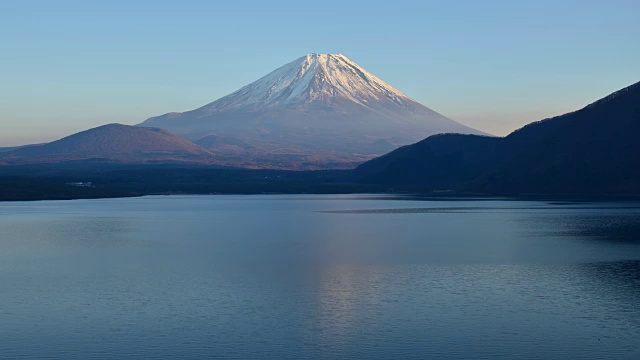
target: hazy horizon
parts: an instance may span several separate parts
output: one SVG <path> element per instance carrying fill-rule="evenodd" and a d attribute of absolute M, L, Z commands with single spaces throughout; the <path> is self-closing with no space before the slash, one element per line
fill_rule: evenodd
<path fill-rule="evenodd" d="M 506 134 L 530 122 L 572 111 L 640 80 L 640 49 L 637 45 L 640 29 L 635 24 L 640 8 L 635 1 L 596 2 L 546 1 L 528 4 L 493 1 L 480 5 L 470 2 L 451 4 L 409 1 L 366 8 L 365 2 L 309 4 L 283 1 L 266 5 L 253 0 L 219 5 L 201 1 L 175 3 L 142 1 L 133 4 L 117 1 L 105 5 L 66 0 L 55 4 L 44 2 L 14 2 L 4 6 L 0 19 L 3 80 L 0 90 L 0 116 L 2 120 L 0 147 L 44 142 L 107 123 L 138 124 L 148 118 L 170 112 L 192 110 L 228 94 L 307 53 L 343 53 L 385 82 L 426 106 L 461 123 L 495 135 Z"/>

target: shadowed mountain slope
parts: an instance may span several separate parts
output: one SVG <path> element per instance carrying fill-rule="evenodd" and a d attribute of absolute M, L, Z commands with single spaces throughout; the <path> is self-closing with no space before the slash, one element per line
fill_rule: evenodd
<path fill-rule="evenodd" d="M 2 154 L 0 160 L 6 164 L 45 163 L 82 160 L 108 160 L 127 163 L 165 162 L 211 162 L 215 160 L 213 153 L 195 144 L 184 138 L 162 129 L 130 126 L 118 124 L 110 124 L 80 132 L 50 143 L 23 147 Z"/>
<path fill-rule="evenodd" d="M 523 193 L 561 193 L 568 194 L 601 193 L 636 194 L 640 192 L 640 82 L 610 95 L 578 111 L 530 124 L 503 138 L 495 138 L 467 135 L 438 135 L 399 149 L 361 165 L 354 172 L 358 181 L 425 190 L 449 190 L 504 194 Z"/>

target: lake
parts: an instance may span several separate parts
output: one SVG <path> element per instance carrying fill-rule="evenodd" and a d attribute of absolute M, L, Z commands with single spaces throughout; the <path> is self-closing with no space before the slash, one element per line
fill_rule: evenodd
<path fill-rule="evenodd" d="M 429 200 L 406 197 L 355 195 L 265 195 L 259 196 L 153 196 L 140 198 L 0 203 L 0 357 L 14 359 L 60 358 L 107 359 L 137 358 L 298 359 L 496 359 L 602 359 L 640 359 L 640 203 L 523 201 L 500 199 Z"/>

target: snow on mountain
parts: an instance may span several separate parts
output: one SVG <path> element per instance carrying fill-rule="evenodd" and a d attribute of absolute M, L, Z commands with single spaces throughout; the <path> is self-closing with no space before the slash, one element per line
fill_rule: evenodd
<path fill-rule="evenodd" d="M 400 146 L 410 144 L 437 133 L 456 133 L 483 134 L 476 130 L 456 122 L 418 103 L 367 71 L 342 54 L 315 54 L 311 53 L 283 66 L 254 82 L 220 99 L 194 110 L 181 113 L 171 113 L 148 119 L 140 125 L 163 128 L 187 137 L 213 151 L 228 164 L 243 166 L 294 169 L 340 168 L 349 167 Z"/>
<path fill-rule="evenodd" d="M 411 99 L 362 68 L 342 54 L 316 54 L 312 53 L 298 59 L 278 69 L 249 85 L 204 107 L 211 111 L 223 111 L 246 107 L 256 110 L 272 109 L 290 105 L 316 101 L 326 101 L 334 97 L 346 99 L 363 106 L 367 107 L 370 102 L 383 101 L 390 101 L 404 107 Z"/>

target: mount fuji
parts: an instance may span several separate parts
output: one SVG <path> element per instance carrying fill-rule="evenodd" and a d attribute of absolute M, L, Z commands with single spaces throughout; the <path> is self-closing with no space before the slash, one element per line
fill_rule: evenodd
<path fill-rule="evenodd" d="M 140 126 L 163 128 L 183 136 L 214 152 L 221 165 L 238 166 L 250 168 L 310 169 L 350 168 L 369 159 L 388 152 L 400 146 L 413 143 L 431 135 L 441 133 L 483 134 L 479 131 L 456 122 L 418 103 L 373 75 L 342 54 L 315 54 L 311 53 L 283 66 L 260 79 L 218 100 L 194 110 L 180 113 L 171 113 L 147 119 Z"/>

